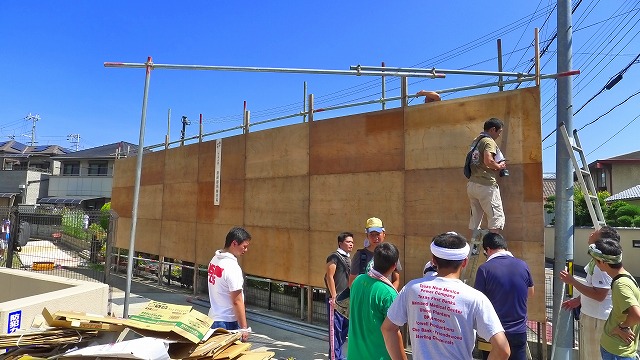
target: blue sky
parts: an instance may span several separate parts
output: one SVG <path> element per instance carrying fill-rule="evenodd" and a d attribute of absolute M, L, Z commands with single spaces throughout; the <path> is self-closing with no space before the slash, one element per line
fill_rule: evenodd
<path fill-rule="evenodd" d="M 541 49 L 556 31 L 555 1 L 469 1 L 337 2 L 282 1 L 278 2 L 162 1 L 149 2 L 133 1 L 0 1 L 0 134 L 2 141 L 11 136 L 24 143 L 30 143 L 31 123 L 23 119 L 30 113 L 41 115 L 35 130 L 38 144 L 57 144 L 73 148 L 66 135 L 80 133 L 80 149 L 121 141 L 138 142 L 145 70 L 104 68 L 104 61 L 142 63 L 151 55 L 157 64 L 214 65 L 348 70 L 350 65 L 379 65 L 383 60 L 387 66 L 477 70 L 497 70 L 496 38 L 502 38 L 504 71 L 527 71 L 531 64 L 534 27 L 540 28 Z M 180 118 L 184 115 L 192 120 L 186 136 L 197 135 L 199 113 L 204 114 L 204 133 L 241 126 L 243 103 L 246 99 L 253 122 L 302 111 L 303 82 L 316 99 L 316 108 L 380 98 L 380 78 L 327 75 L 155 70 L 151 74 L 145 145 L 162 143 L 167 132 L 167 114 L 171 108 L 171 140 L 180 137 Z M 640 4 L 636 1 L 609 1 L 583 0 L 573 16 L 573 67 L 583 72 L 573 80 L 573 103 L 576 110 L 602 89 L 609 79 L 627 66 L 640 52 Z M 620 83 L 596 97 L 574 117 L 574 128 L 580 128 L 631 96 L 627 101 L 579 133 L 589 161 L 640 150 L 636 140 L 640 129 L 640 96 L 632 96 L 640 90 L 640 63 L 629 67 Z M 409 92 L 414 93 L 421 89 L 439 90 L 496 81 L 488 77 L 451 75 L 444 79 L 410 79 Z M 545 80 L 542 86 L 542 137 L 555 129 L 555 80 Z M 546 172 L 555 172 L 555 135 L 543 142 L 543 167 Z M 542 58 L 543 73 L 556 73 L 556 42 Z M 380 109 L 380 104 L 315 115 L 320 118 Z M 496 91 L 494 87 L 446 95 L 444 100 Z M 399 96 L 399 81 L 387 79 L 387 96 Z M 267 125 L 276 126 L 302 121 L 297 118 Z"/>

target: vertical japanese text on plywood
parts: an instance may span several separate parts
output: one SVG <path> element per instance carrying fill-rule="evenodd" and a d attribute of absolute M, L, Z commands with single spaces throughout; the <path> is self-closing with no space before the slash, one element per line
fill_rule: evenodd
<path fill-rule="evenodd" d="M 220 187 L 221 165 L 221 159 L 222 139 L 217 139 L 216 142 L 215 170 L 214 175 L 215 176 L 214 183 L 214 205 L 220 205 Z"/>

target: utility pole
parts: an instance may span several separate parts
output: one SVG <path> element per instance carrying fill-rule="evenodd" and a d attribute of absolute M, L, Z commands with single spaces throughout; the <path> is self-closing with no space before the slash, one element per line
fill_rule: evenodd
<path fill-rule="evenodd" d="M 36 122 L 40 120 L 40 116 L 38 114 L 32 115 L 30 112 L 25 118 L 26 121 L 32 121 L 32 127 L 31 134 L 30 138 L 31 138 L 30 146 L 34 146 L 36 142 L 35 140 L 36 128 Z"/>
<path fill-rule="evenodd" d="M 68 135 L 67 136 L 67 141 L 71 142 L 74 147 L 75 147 L 75 151 L 79 151 L 80 134 L 70 134 Z"/>
<path fill-rule="evenodd" d="M 574 188 L 572 164 L 567 148 L 561 145 L 564 141 L 560 131 L 556 131 L 556 185 L 556 212 L 554 258 L 553 297 L 553 336 L 552 359 L 571 359 L 573 348 L 573 326 L 572 311 L 561 311 L 561 305 L 565 295 L 565 287 L 558 274 L 567 267 L 571 270 L 573 266 Z M 557 32 L 558 36 L 557 69 L 558 73 L 570 71 L 572 67 L 572 23 L 571 4 L 570 0 L 558 0 L 557 5 Z M 569 134 L 573 133 L 572 114 L 572 76 L 557 77 L 557 127 L 564 123 Z"/>
<path fill-rule="evenodd" d="M 181 146 L 185 145 L 184 144 L 185 134 L 186 130 L 186 126 L 191 124 L 190 120 L 186 117 L 188 116 L 182 116 L 181 121 L 182 121 L 181 140 Z"/>

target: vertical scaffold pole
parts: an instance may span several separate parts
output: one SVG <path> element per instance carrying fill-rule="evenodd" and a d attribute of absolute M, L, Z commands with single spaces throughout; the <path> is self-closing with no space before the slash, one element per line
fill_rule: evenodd
<path fill-rule="evenodd" d="M 123 319 L 128 317 L 129 304 L 131 287 L 133 264 L 133 257 L 135 249 L 135 244 L 139 198 L 141 174 L 143 155 L 145 130 L 146 122 L 146 118 L 148 95 L 151 71 L 153 67 L 152 57 L 149 56 L 146 65 L 146 71 L 140 127 L 139 140 L 137 152 L 137 162 L 134 188 L 132 214 L 132 218 L 130 238 L 127 266 L 127 276 L 126 287 L 123 311 Z"/>

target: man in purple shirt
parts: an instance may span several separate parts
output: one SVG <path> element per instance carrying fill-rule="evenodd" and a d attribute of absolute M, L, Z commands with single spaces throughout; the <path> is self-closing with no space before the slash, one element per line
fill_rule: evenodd
<path fill-rule="evenodd" d="M 529 297 L 533 296 L 534 290 L 533 282 L 528 265 L 522 260 L 514 257 L 508 250 L 506 241 L 502 235 L 495 233 L 488 233 L 483 237 L 482 244 L 487 261 L 478 268 L 474 287 L 486 295 L 492 303 L 503 326 L 511 351 L 510 360 L 526 360 L 527 331 L 527 301 Z M 489 353 L 483 350 L 483 360 L 487 359 Z"/>

